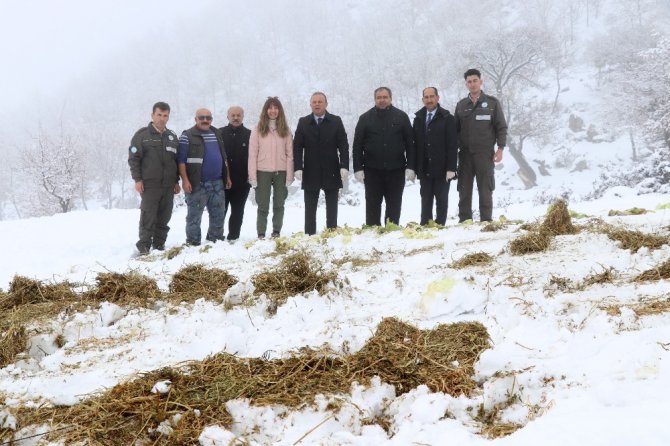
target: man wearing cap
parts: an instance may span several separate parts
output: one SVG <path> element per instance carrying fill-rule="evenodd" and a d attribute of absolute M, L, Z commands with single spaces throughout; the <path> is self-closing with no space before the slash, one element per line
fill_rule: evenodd
<path fill-rule="evenodd" d="M 169 119 L 170 107 L 166 102 L 158 102 L 153 105 L 150 123 L 136 132 L 131 141 L 128 158 L 132 178 L 135 182 L 135 189 L 141 196 L 139 230 L 139 239 L 136 246 L 140 255 L 148 254 L 151 248 L 164 251 L 169 228 L 168 224 L 172 215 L 174 195 L 180 193 L 179 179 L 176 159 L 177 155 L 178 141 L 176 134 L 165 127 Z"/>

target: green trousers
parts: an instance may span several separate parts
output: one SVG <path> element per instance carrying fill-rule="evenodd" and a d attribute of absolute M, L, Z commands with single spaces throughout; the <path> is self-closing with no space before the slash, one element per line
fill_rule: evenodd
<path fill-rule="evenodd" d="M 257 171 L 257 187 L 255 191 L 256 202 L 258 206 L 257 215 L 257 234 L 264 236 L 267 228 L 267 222 L 269 211 L 270 197 L 272 192 L 273 213 L 272 220 L 273 233 L 280 233 L 283 225 L 284 209 L 284 204 L 288 194 L 288 189 L 286 185 L 286 171 L 270 172 Z"/>

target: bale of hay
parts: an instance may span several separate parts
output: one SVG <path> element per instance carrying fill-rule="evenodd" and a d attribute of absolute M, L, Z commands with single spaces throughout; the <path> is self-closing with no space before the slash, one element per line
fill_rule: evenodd
<path fill-rule="evenodd" d="M 670 259 L 669 259 L 654 268 L 645 271 L 634 278 L 634 281 L 638 282 L 643 281 L 650 281 L 655 280 L 670 279 Z"/>
<path fill-rule="evenodd" d="M 570 213 L 567 204 L 565 200 L 558 200 L 550 206 L 541 227 L 540 232 L 547 232 L 553 235 L 561 235 L 574 234 L 578 232 L 576 228 L 572 224 Z"/>
<path fill-rule="evenodd" d="M 468 254 L 456 261 L 452 262 L 449 266 L 455 269 L 460 269 L 472 266 L 482 266 L 490 264 L 493 260 L 492 256 L 484 252 L 476 252 L 474 253 Z"/>
<path fill-rule="evenodd" d="M 472 378 L 475 363 L 490 343 L 487 331 L 480 323 L 460 323 L 438 326 L 431 330 L 421 330 L 393 318 L 382 320 L 372 337 L 359 352 L 349 355 L 339 355 L 328 349 L 302 349 L 283 359 L 242 358 L 222 353 L 175 368 L 166 368 L 145 374 L 130 382 L 120 384 L 105 393 L 68 408 L 47 408 L 38 410 L 20 420 L 20 424 L 47 422 L 53 426 L 70 426 L 69 430 L 53 432 L 48 440 L 62 439 L 67 445 L 82 441 L 89 444 L 110 446 L 136 444 L 147 441 L 159 445 L 198 444 L 198 437 L 206 425 L 219 424 L 230 427 L 234 420 L 224 407 L 228 400 L 245 398 L 255 405 L 281 404 L 292 409 L 313 403 L 316 395 L 348 394 L 354 381 L 367 385 L 375 375 L 394 386 L 399 394 L 407 392 L 424 383 L 433 391 L 442 391 L 454 396 L 471 393 L 477 386 Z M 155 394 L 151 390 L 156 382 L 170 380 L 169 394 Z M 172 434 L 162 437 L 156 430 L 159 423 L 171 423 Z M 175 423 L 175 416 L 182 418 Z"/>
<path fill-rule="evenodd" d="M 611 227 L 607 227 L 602 230 L 608 237 L 611 240 L 620 242 L 621 248 L 628 249 L 633 253 L 637 252 L 640 248 L 645 247 L 651 250 L 659 248 L 666 244 L 670 243 L 670 237 L 666 236 L 650 234 L 646 234 L 639 231 L 627 230 L 627 229 Z"/>
<path fill-rule="evenodd" d="M 515 239 L 509 242 L 509 246 L 510 250 L 513 255 L 521 255 L 531 253 L 546 251 L 550 246 L 552 237 L 550 233 L 541 231 L 539 232 L 530 232 Z"/>
<path fill-rule="evenodd" d="M 24 326 L 16 323 L 11 323 L 8 328 L 0 332 L 0 368 L 4 367 L 14 362 L 17 355 L 25 350 L 28 342 L 28 336 Z"/>
<path fill-rule="evenodd" d="M 76 298 L 76 294 L 72 289 L 73 285 L 68 282 L 60 282 L 51 284 L 21 276 L 15 275 L 10 284 L 9 291 L 0 302 L 0 309 L 9 309 L 24 305 L 48 302 L 67 301 L 72 300 Z"/>
<path fill-rule="evenodd" d="M 179 299 L 193 301 L 199 298 L 214 299 L 221 299 L 226 292 L 230 287 L 238 282 L 238 279 L 230 274 L 226 271 L 218 268 L 208 268 L 199 264 L 186 266 L 173 275 L 169 288 L 170 293 L 174 294 Z"/>
<path fill-rule="evenodd" d="M 162 294 L 154 279 L 142 275 L 136 272 L 124 273 L 109 272 L 105 273 L 99 273 L 96 277 L 96 288 L 89 293 L 92 297 L 98 300 L 104 300 L 119 304 L 138 304 L 145 305 L 149 300 L 160 298 Z"/>
<path fill-rule="evenodd" d="M 270 310 L 271 314 L 291 296 L 315 290 L 321 294 L 328 283 L 334 281 L 338 274 L 334 271 L 326 271 L 321 263 L 310 257 L 304 252 L 299 252 L 294 254 L 286 256 L 281 260 L 280 265 L 276 268 L 256 274 L 251 279 L 254 286 L 256 295 L 265 294 L 272 300 L 274 306 Z"/>

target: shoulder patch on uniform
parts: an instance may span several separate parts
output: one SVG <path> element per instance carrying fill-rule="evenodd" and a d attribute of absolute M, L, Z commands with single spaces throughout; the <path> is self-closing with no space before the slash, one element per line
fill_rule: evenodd
<path fill-rule="evenodd" d="M 176 138 L 171 134 L 168 136 L 168 138 L 171 142 L 172 141 Z"/>
<path fill-rule="evenodd" d="M 138 149 L 134 146 L 133 145 L 130 149 L 130 152 L 134 154 L 135 153 L 137 153 Z"/>

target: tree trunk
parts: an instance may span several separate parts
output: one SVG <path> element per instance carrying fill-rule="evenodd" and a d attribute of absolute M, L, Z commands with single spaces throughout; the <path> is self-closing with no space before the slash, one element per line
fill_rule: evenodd
<path fill-rule="evenodd" d="M 633 129 L 629 127 L 629 135 L 632 151 L 632 159 L 633 161 L 637 161 L 636 145 L 635 142 L 634 138 Z"/>
<path fill-rule="evenodd" d="M 529 164 L 525 158 L 521 150 L 516 149 L 516 145 L 512 140 L 509 145 L 509 150 L 510 154 L 515 160 L 519 166 L 517 174 L 521 179 L 527 189 L 537 186 L 536 182 L 537 176 L 534 170 Z M 523 142 L 521 140 L 521 145 Z"/>

